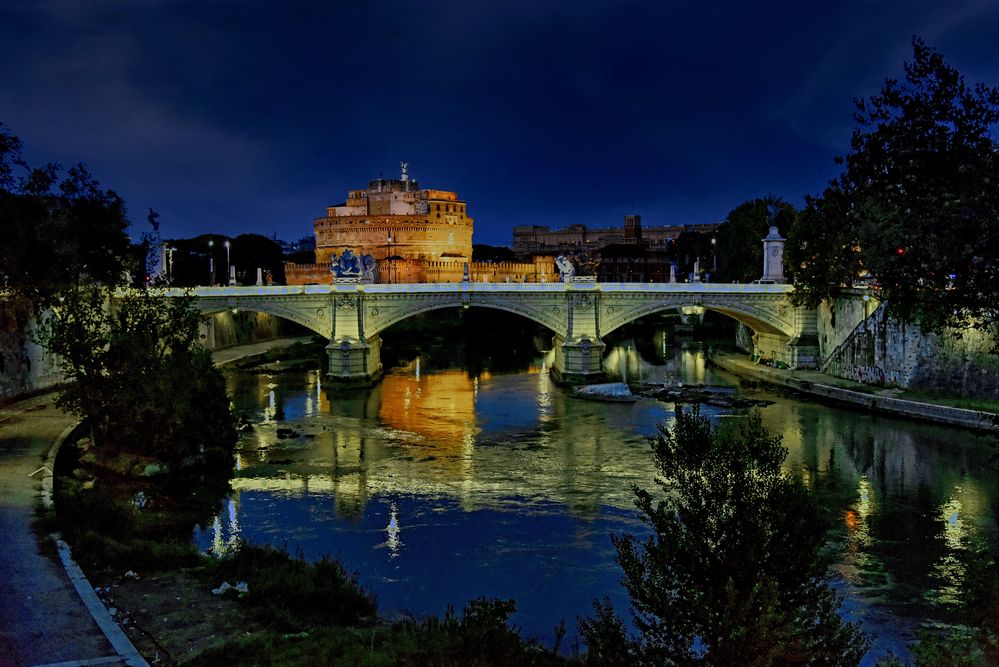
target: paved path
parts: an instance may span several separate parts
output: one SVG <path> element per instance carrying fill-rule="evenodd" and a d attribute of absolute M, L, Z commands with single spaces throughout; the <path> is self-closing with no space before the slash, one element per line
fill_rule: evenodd
<path fill-rule="evenodd" d="M 247 357 L 261 354 L 271 349 L 281 347 L 286 347 L 298 342 L 306 343 L 311 342 L 314 336 L 304 336 L 306 337 L 286 338 L 232 347 L 214 351 L 212 355 L 215 364 L 221 366 L 238 360 Z"/>
<path fill-rule="evenodd" d="M 120 660 L 76 592 L 53 548 L 52 555 L 43 555 L 31 525 L 38 502 L 42 473 L 29 476 L 42 466 L 44 457 L 60 434 L 78 420 L 54 408 L 54 394 L 47 394 L 0 408 L 0 550 L 0 665 L 34 665 L 105 658 L 111 660 L 99 664 L 123 664 Z"/>
<path fill-rule="evenodd" d="M 114 650 L 79 596 L 53 548 L 51 556 L 43 554 L 31 524 L 38 504 L 43 472 L 38 472 L 48 451 L 59 436 L 79 420 L 54 407 L 55 393 L 27 399 L 0 407 L 0 667 L 60 663 L 71 665 L 121 665 L 126 663 Z M 309 338 L 295 338 L 229 348 L 213 353 L 216 364 L 222 364 Z"/>
<path fill-rule="evenodd" d="M 744 355 L 716 351 L 709 360 L 716 365 L 735 374 L 790 388 L 811 396 L 860 407 L 866 410 L 930 422 L 962 427 L 982 431 L 998 431 L 999 427 L 988 414 L 932 402 L 897 398 L 898 390 L 891 388 L 878 389 L 854 381 L 825 374 L 816 370 L 778 369 L 755 364 Z"/>

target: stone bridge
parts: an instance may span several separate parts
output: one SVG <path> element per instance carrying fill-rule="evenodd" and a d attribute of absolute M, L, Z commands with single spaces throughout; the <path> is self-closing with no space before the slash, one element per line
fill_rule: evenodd
<path fill-rule="evenodd" d="M 599 283 L 582 281 L 565 283 L 490 283 L 380 284 L 336 283 L 332 285 L 176 288 L 160 290 L 164 296 L 194 295 L 196 306 L 204 315 L 229 309 L 263 312 L 293 321 L 328 339 L 329 375 L 334 384 L 348 386 L 373 384 L 382 376 L 379 332 L 409 317 L 437 309 L 483 307 L 499 309 L 522 315 L 550 329 L 554 333 L 555 361 L 551 370 L 555 381 L 572 384 L 600 381 L 603 336 L 638 318 L 665 310 L 677 310 L 688 316 L 711 310 L 726 314 L 753 329 L 755 351 L 797 367 L 816 367 L 818 350 L 815 309 L 795 308 L 787 298 L 794 287 L 780 284 L 645 283 Z"/>

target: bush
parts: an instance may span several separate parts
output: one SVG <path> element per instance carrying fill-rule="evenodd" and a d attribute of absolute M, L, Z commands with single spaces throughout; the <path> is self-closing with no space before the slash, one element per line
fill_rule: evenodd
<path fill-rule="evenodd" d="M 190 298 L 161 299 L 141 290 L 112 302 L 109 291 L 97 288 L 64 291 L 61 302 L 41 323 L 39 341 L 58 356 L 67 381 L 63 386 L 58 405 L 86 419 L 93 432 L 94 442 L 102 456 L 111 457 L 121 451 L 140 452 L 174 464 L 199 458 L 207 447 L 233 448 L 237 436 L 223 377 L 213 364 L 210 353 L 199 347 L 199 316 Z"/>
<path fill-rule="evenodd" d="M 296 630 L 333 625 L 349 625 L 369 621 L 376 614 L 376 603 L 373 595 L 360 587 L 354 575 L 347 572 L 340 563 L 326 557 L 314 564 L 291 557 L 283 551 L 267 547 L 243 545 L 232 555 L 216 561 L 206 574 L 214 586 L 225 580 L 232 582 L 246 581 L 250 589 L 245 602 L 255 609 L 263 622 L 283 630 Z"/>
<path fill-rule="evenodd" d="M 856 665 L 864 654 L 867 645 L 857 626 L 844 624 L 837 614 L 838 600 L 825 583 L 825 562 L 820 556 L 826 530 L 813 498 L 799 480 L 780 471 L 786 453 L 778 437 L 765 432 L 758 412 L 745 419 L 738 433 L 715 431 L 697 409 L 687 414 L 677 405 L 675 423 L 651 442 L 660 477 L 657 481 L 662 493 L 657 497 L 635 486 L 636 504 L 654 534 L 641 543 L 633 535 L 613 536 L 639 637 L 631 638 L 609 604 L 595 603 L 597 616 L 580 622 L 580 631 L 589 646 L 588 661 L 600 664 L 768 664 L 811 661 Z"/>

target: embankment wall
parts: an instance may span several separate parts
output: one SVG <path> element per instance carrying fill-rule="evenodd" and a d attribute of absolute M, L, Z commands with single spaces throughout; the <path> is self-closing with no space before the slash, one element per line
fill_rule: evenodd
<path fill-rule="evenodd" d="M 989 353 L 996 342 L 994 335 L 974 330 L 947 330 L 938 334 L 922 332 L 918 326 L 902 323 L 888 316 L 885 307 L 858 290 L 821 305 L 819 309 L 818 328 L 822 372 L 876 386 L 889 386 L 943 393 L 962 397 L 999 399 L 999 355 Z"/>
<path fill-rule="evenodd" d="M 33 342 L 35 320 L 2 308 L 0 303 L 0 403 L 51 388 L 61 381 L 55 357 L 42 347 Z M 202 341 L 208 349 L 215 350 L 288 336 L 306 335 L 310 333 L 294 323 L 267 314 L 243 311 L 235 314 L 227 311 L 214 314 L 204 319 L 201 326 Z"/>

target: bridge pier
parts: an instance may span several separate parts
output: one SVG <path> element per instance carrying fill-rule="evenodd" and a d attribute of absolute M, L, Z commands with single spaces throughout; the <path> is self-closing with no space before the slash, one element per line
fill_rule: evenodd
<path fill-rule="evenodd" d="M 799 334 L 789 338 L 783 335 L 758 332 L 752 336 L 754 353 L 763 357 L 776 360 L 786 364 L 788 368 L 807 369 L 818 368 L 818 340 L 816 335 L 805 333 Z"/>
<path fill-rule="evenodd" d="M 383 369 L 380 359 L 381 340 L 379 336 L 373 336 L 366 341 L 346 336 L 342 336 L 331 341 L 326 348 L 328 359 L 328 371 L 327 376 L 334 389 L 343 389 L 369 387 L 377 383 L 383 375 Z"/>
<path fill-rule="evenodd" d="M 605 346 L 599 338 L 585 336 L 581 336 L 568 340 L 556 335 L 554 339 L 555 360 L 550 372 L 551 377 L 557 384 L 566 385 L 577 385 L 598 383 L 606 381 L 606 375 L 602 368 L 602 357 Z"/>

